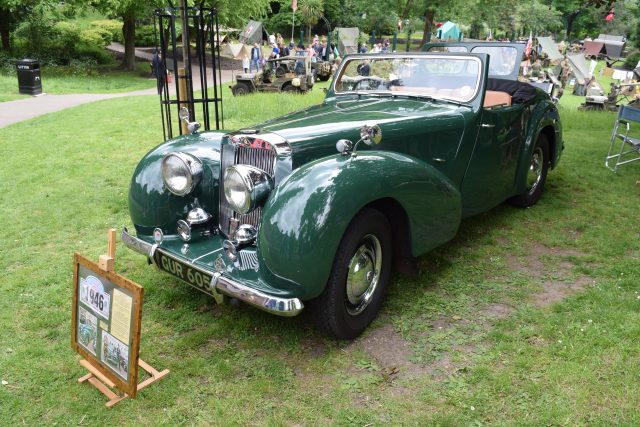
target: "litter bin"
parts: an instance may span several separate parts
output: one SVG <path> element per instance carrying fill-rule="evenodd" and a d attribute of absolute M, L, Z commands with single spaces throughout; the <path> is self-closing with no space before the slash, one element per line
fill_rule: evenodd
<path fill-rule="evenodd" d="M 19 89 L 19 93 L 24 94 L 36 95 L 42 93 L 42 88 L 40 72 L 40 64 L 37 60 L 29 59 L 24 59 L 16 61 Z"/>

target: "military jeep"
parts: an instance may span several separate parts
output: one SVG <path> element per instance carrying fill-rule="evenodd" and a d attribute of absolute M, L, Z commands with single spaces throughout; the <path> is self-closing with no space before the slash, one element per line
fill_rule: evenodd
<path fill-rule="evenodd" d="M 304 93 L 312 89 L 315 80 L 311 66 L 311 58 L 303 56 L 288 56 L 280 58 L 267 60 L 262 72 L 254 73 L 244 73 L 236 75 L 236 84 L 230 87 L 234 96 L 245 95 L 254 92 L 280 92 L 280 91 Z"/>
<path fill-rule="evenodd" d="M 331 63 L 327 61 L 323 61 L 319 60 L 319 61 L 312 62 L 311 67 L 312 65 L 312 71 L 314 74 L 315 78 L 321 81 L 327 81 L 331 77 L 332 69 Z"/>

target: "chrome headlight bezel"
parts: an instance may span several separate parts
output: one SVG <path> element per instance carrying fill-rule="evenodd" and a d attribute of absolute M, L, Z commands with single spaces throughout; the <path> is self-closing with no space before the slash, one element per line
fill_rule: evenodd
<path fill-rule="evenodd" d="M 173 194 L 180 196 L 184 196 L 193 192 L 202 177 L 203 171 L 202 162 L 196 157 L 188 153 L 176 152 L 165 155 L 161 164 L 161 171 L 165 187 Z M 171 168 L 168 162 L 177 162 L 176 166 L 182 173 L 186 183 L 178 188 L 173 182 L 177 175 L 171 175 L 172 171 L 175 172 L 177 168 Z"/>
<path fill-rule="evenodd" d="M 233 210 L 241 214 L 246 214 L 252 212 L 266 199 L 273 188 L 273 180 L 271 176 L 261 169 L 247 165 L 240 164 L 227 167 L 224 172 L 223 182 L 224 188 L 224 196 L 227 202 Z"/>

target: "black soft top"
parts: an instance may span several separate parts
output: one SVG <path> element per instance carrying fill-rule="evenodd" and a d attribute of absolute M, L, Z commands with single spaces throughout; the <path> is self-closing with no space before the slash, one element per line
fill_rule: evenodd
<path fill-rule="evenodd" d="M 524 82 L 502 79 L 488 78 L 486 90 L 505 92 L 512 96 L 512 103 L 526 103 L 537 96 L 537 92 L 536 88 L 528 83 Z"/>

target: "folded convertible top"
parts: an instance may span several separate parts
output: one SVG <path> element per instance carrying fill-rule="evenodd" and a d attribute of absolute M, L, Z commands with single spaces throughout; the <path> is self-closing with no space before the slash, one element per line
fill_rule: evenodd
<path fill-rule="evenodd" d="M 499 91 L 508 93 L 512 98 L 512 103 L 525 103 L 533 99 L 537 96 L 537 92 L 536 88 L 528 83 L 517 81 L 503 79 L 489 78 L 487 84 L 486 90 Z"/>

